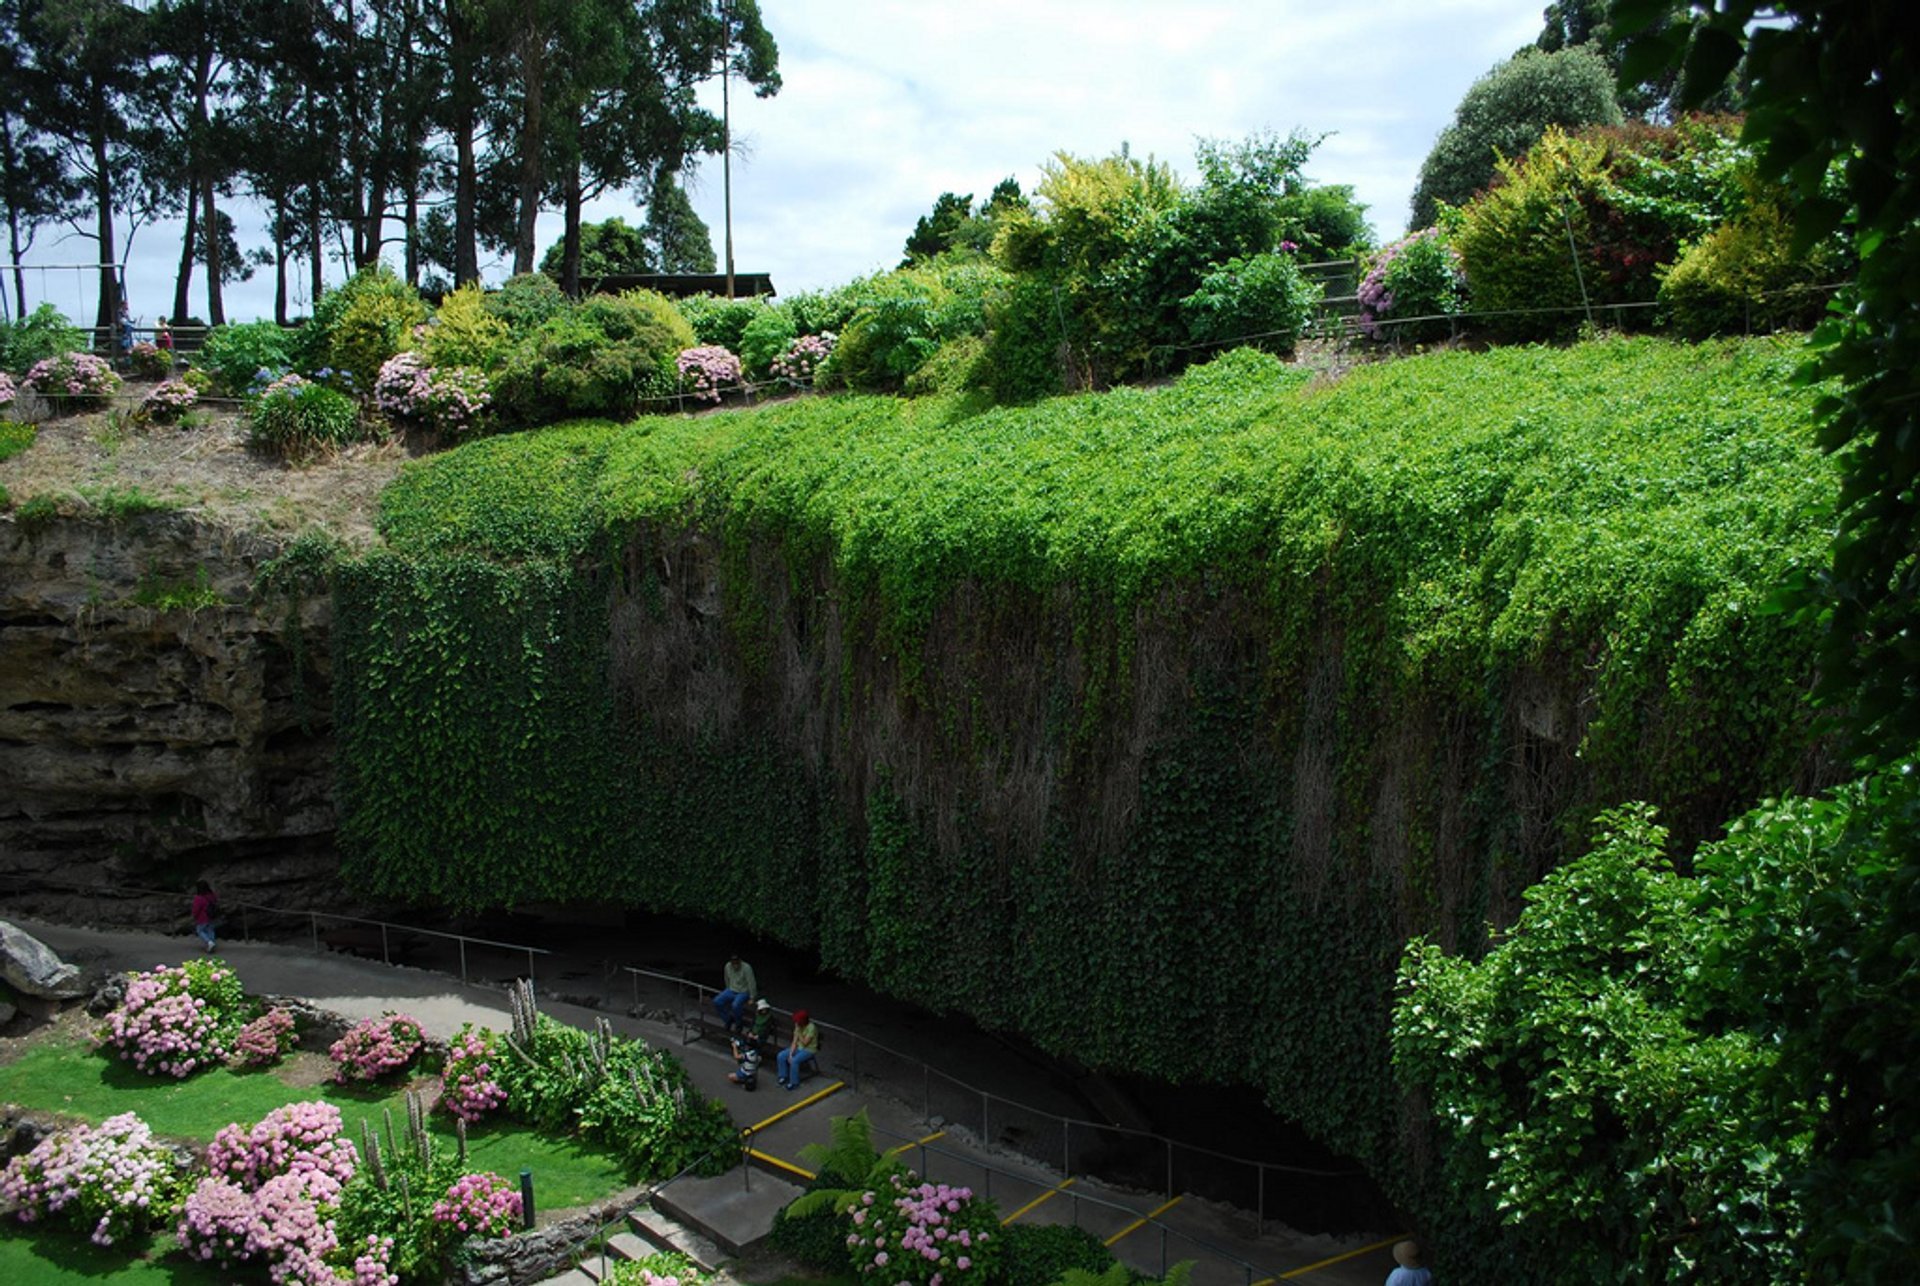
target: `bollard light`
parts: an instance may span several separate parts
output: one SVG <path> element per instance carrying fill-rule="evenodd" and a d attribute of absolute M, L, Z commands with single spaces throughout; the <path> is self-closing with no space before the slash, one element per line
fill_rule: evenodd
<path fill-rule="evenodd" d="M 523 1168 L 520 1173 L 520 1184 L 523 1209 L 523 1230 L 530 1230 L 534 1227 L 535 1213 L 535 1205 L 533 1175 L 530 1168 Z"/>

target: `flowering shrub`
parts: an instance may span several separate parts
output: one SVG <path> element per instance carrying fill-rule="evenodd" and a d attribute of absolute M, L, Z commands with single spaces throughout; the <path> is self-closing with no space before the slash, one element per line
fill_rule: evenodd
<path fill-rule="evenodd" d="M 157 423 L 171 423 L 197 403 L 199 395 L 193 386 L 182 380 L 167 380 L 150 391 L 142 401 L 140 407 L 141 413 Z"/>
<path fill-rule="evenodd" d="M 230 1059 L 231 1065 L 245 1067 L 264 1067 L 277 1063 L 293 1050 L 296 1042 L 295 1021 L 287 1011 L 277 1008 L 268 1011 L 242 1028 L 234 1040 Z"/>
<path fill-rule="evenodd" d="M 1441 337 L 1449 333 L 1451 324 L 1447 319 L 1463 310 L 1466 287 L 1459 256 L 1437 225 L 1423 230 L 1384 247 L 1372 260 L 1357 292 L 1361 330 L 1371 338 L 1417 340 Z M 1388 325 L 1396 318 L 1426 318 Z"/>
<path fill-rule="evenodd" d="M 99 1245 L 110 1245 L 117 1235 L 140 1231 L 168 1217 L 177 1204 L 182 1177 L 171 1154 L 154 1140 L 150 1128 L 130 1112 L 106 1120 L 98 1127 L 74 1126 L 46 1138 L 28 1154 L 14 1158 L 0 1174 L 0 1197 L 16 1205 L 22 1223 L 55 1215 L 78 1224 L 92 1223 L 91 1239 Z"/>
<path fill-rule="evenodd" d="M 16 386 L 10 375 L 0 370 L 0 408 L 9 405 L 16 399 L 18 391 Z"/>
<path fill-rule="evenodd" d="M 257 391 L 248 397 L 252 441 L 281 456 L 296 458 L 350 442 L 358 430 L 358 409 L 351 397 L 325 385 L 307 380 L 295 373 L 275 377 L 263 370 L 256 378 Z"/>
<path fill-rule="evenodd" d="M 171 372 L 172 355 L 151 342 L 141 341 L 133 345 L 129 354 L 130 365 L 134 373 L 144 379 L 162 379 Z"/>
<path fill-rule="evenodd" d="M 624 1261 L 615 1264 L 604 1280 L 604 1286 L 703 1286 L 710 1281 L 687 1257 L 673 1253 L 656 1253 L 636 1260 Z"/>
<path fill-rule="evenodd" d="M 220 1129 L 209 1149 L 206 1163 L 215 1176 L 234 1181 L 249 1190 L 259 1189 L 271 1178 L 289 1174 L 298 1176 L 320 1201 L 332 1200 L 359 1168 L 353 1144 L 341 1135 L 342 1117 L 338 1107 L 321 1101 L 305 1101 L 277 1108 L 248 1130 L 234 1123 Z"/>
<path fill-rule="evenodd" d="M 772 363 L 771 371 L 774 376 L 795 384 L 810 385 L 819 369 L 832 354 L 836 341 L 835 333 L 829 331 L 814 335 L 800 336 L 791 343 L 784 354 Z"/>
<path fill-rule="evenodd" d="M 246 999 L 237 975 L 218 960 L 189 961 L 178 967 L 161 965 L 130 980 L 123 1002 L 109 1014 L 99 1036 L 100 1043 L 145 1073 L 181 1078 L 225 1060 L 228 1042 L 244 1017 Z"/>
<path fill-rule="evenodd" d="M 453 439 L 475 432 L 491 402 L 490 383 L 483 371 L 467 366 L 439 367 L 429 366 L 421 353 L 409 351 L 395 355 L 382 365 L 374 390 L 376 406 L 391 417 L 420 422 Z"/>
<path fill-rule="evenodd" d="M 473 1030 L 469 1024 L 452 1041 L 442 1075 L 442 1106 L 461 1120 L 471 1123 L 504 1104 L 507 1098 L 507 1092 L 494 1077 L 492 1063 L 496 1056 L 495 1037 L 489 1032 Z"/>
<path fill-rule="evenodd" d="M 464 1174 L 449 1187 L 444 1197 L 433 1206 L 431 1216 L 436 1222 L 449 1227 L 462 1236 L 475 1235 L 498 1238 L 510 1235 L 522 1215 L 521 1195 L 502 1175 L 486 1172 Z"/>
<path fill-rule="evenodd" d="M 975 1203 L 970 1188 L 911 1181 L 911 1177 L 893 1174 L 886 1190 L 864 1192 L 848 1210 L 853 1226 L 845 1240 L 856 1272 L 907 1286 L 959 1286 L 987 1281 L 995 1252 L 998 1223 L 990 1203 Z"/>
<path fill-rule="evenodd" d="M 27 386 L 48 397 L 57 409 L 79 410 L 103 407 L 122 382 L 106 360 L 90 353 L 70 352 L 38 361 L 29 370 L 25 378 Z"/>
<path fill-rule="evenodd" d="M 353 1260 L 353 1286 L 399 1286 L 400 1278 L 390 1267 L 395 1243 L 393 1238 L 369 1234 L 365 1239 L 364 1248 Z"/>
<path fill-rule="evenodd" d="M 709 345 L 685 349 L 678 355 L 677 364 L 683 387 L 699 400 L 718 403 L 722 389 L 739 385 L 742 377 L 741 359 L 725 348 Z"/>
<path fill-rule="evenodd" d="M 337 1064 L 333 1079 L 342 1084 L 355 1081 L 370 1082 L 410 1066 L 424 1049 L 424 1033 L 418 1021 L 408 1016 L 388 1013 L 378 1018 L 361 1020 L 329 1048 L 329 1057 Z"/>

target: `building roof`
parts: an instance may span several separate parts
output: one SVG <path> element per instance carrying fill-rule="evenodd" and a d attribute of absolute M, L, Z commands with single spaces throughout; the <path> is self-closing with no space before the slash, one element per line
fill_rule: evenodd
<path fill-rule="evenodd" d="M 724 273 L 705 274 L 610 274 L 602 276 L 581 275 L 581 293 L 615 294 L 635 289 L 645 289 L 676 298 L 702 294 L 726 295 L 728 279 Z M 734 277 L 734 296 L 741 298 L 777 295 L 769 274 L 735 272 Z"/>

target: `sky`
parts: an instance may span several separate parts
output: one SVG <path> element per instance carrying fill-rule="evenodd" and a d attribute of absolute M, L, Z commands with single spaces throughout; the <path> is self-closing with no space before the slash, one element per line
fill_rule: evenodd
<path fill-rule="evenodd" d="M 736 84 L 732 99 L 735 270 L 769 273 L 780 294 L 830 287 L 897 264 L 915 222 L 945 190 L 981 199 L 1006 176 L 1030 193 L 1056 151 L 1100 158 L 1127 145 L 1135 155 L 1154 155 L 1191 180 L 1196 140 L 1239 140 L 1255 133 L 1326 135 L 1305 170 L 1316 183 L 1352 185 L 1379 239 L 1401 235 L 1418 167 L 1469 85 L 1540 32 L 1545 0 L 761 0 L 763 19 L 779 44 L 783 89 L 759 100 Z M 163 222 L 140 229 L 127 264 L 132 312 L 144 325 L 170 307 L 181 226 Z M 72 316 L 90 318 L 94 283 L 69 270 L 28 274 L 29 308 L 43 296 Z M 690 195 L 724 255 L 721 159 L 711 156 L 689 179 Z M 265 271 L 225 292 L 230 321 L 272 315 L 272 277 Z M 34 263 L 92 263 L 94 243 L 43 230 Z M 587 218 L 641 217 L 632 202 L 613 197 L 590 204 Z M 236 209 L 243 248 L 265 243 L 256 218 Z M 558 215 L 541 217 L 539 253 L 561 234 Z M 508 263 L 482 265 L 490 283 L 505 278 Z M 204 281 L 195 280 L 195 313 L 205 312 Z M 717 81 L 706 96 L 719 107 Z"/>

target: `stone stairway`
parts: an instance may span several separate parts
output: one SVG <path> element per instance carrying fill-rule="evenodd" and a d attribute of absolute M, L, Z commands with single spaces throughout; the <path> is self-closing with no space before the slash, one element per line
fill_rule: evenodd
<path fill-rule="evenodd" d="M 716 1178 L 684 1178 L 652 1194 L 648 1202 L 628 1212 L 624 1228 L 580 1254 L 575 1267 L 543 1281 L 539 1286 L 596 1286 L 617 1264 L 667 1250 L 684 1255 L 704 1273 L 715 1273 L 725 1262 L 742 1254 L 770 1233 L 775 1215 L 803 1191 L 798 1185 L 756 1167 L 744 1165 Z"/>

